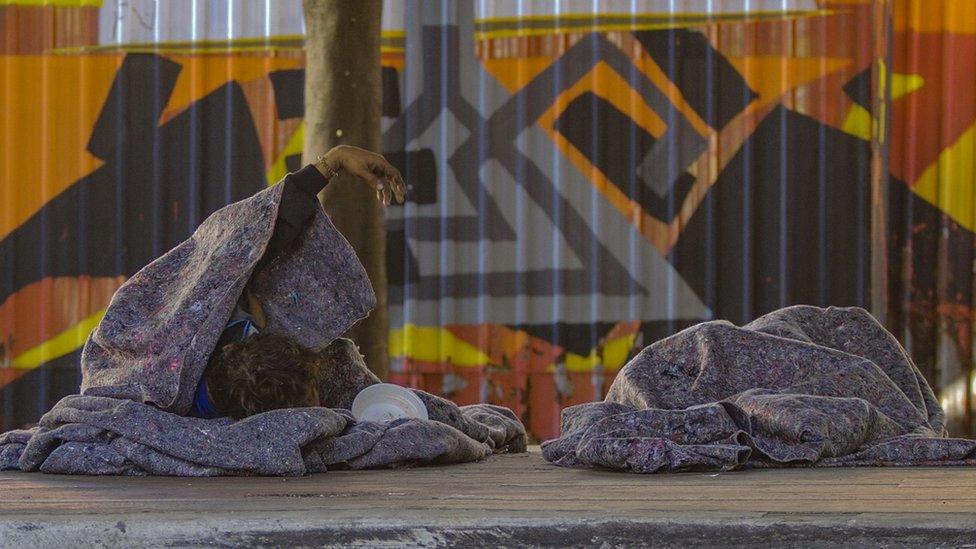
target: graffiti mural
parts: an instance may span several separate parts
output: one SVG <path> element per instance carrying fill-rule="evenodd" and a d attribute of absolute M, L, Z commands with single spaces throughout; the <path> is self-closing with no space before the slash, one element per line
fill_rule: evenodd
<path fill-rule="evenodd" d="M 701 320 L 724 318 L 739 323 L 786 304 L 861 305 L 885 316 L 954 411 L 957 432 L 968 429 L 971 330 L 973 194 L 971 135 L 974 116 L 965 77 L 974 55 L 956 61 L 976 32 L 944 25 L 909 1 L 891 6 L 880 0 L 518 2 L 496 0 L 483 2 L 386 2 L 383 23 L 383 151 L 403 172 L 410 187 L 408 202 L 388 211 L 391 380 L 438 393 L 463 403 L 489 400 L 516 409 L 538 439 L 555 436 L 561 407 L 601 398 L 616 372 L 639 347 Z M 301 1 L 208 2 L 64 1 L 55 6 L 13 2 L 0 7 L 0 55 L 9 81 L 0 91 L 5 112 L 0 233 L 0 412 L 4 428 L 28 422 L 77 386 L 77 350 L 123 279 L 182 239 L 212 210 L 254 192 L 300 166 L 304 105 Z M 922 63 L 930 52 L 954 63 Z M 30 24 L 53 31 L 23 35 Z"/>
<path fill-rule="evenodd" d="M 729 8 L 705 15 L 692 4 L 684 15 L 650 1 L 644 14 L 539 13 L 486 17 L 471 6 L 424 10 L 406 24 L 404 48 L 410 83 L 404 91 L 403 109 L 384 130 L 386 148 L 419 159 L 407 166 L 407 180 L 437 185 L 427 203 L 411 203 L 390 219 L 389 229 L 404 255 L 391 259 L 393 336 L 394 380 L 473 399 L 496 400 L 524 414 L 534 434 L 551 437 L 561 406 L 596 399 L 636 347 L 704 319 L 726 318 L 739 323 L 787 303 L 870 305 L 870 140 L 843 129 L 841 112 L 850 103 L 843 84 L 871 68 L 876 52 L 842 36 L 870 28 L 871 12 L 864 8 L 829 14 L 814 3 L 794 2 L 769 16 Z M 810 51 L 799 55 L 790 37 L 800 29 Z"/>

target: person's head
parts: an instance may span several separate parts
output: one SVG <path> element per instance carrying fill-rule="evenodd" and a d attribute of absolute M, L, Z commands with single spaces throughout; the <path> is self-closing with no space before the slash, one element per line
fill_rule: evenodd
<path fill-rule="evenodd" d="M 320 354 L 306 348 L 284 335 L 263 332 L 251 336 L 239 342 L 230 343 L 216 350 L 208 366 L 205 374 L 210 396 L 214 404 L 222 414 L 238 419 L 273 409 L 314 406 L 319 406 L 318 386 L 324 371 L 324 358 Z"/>

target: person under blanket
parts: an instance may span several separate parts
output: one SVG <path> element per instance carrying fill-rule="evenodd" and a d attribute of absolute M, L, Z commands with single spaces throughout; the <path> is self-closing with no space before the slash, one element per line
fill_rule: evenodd
<path fill-rule="evenodd" d="M 194 394 L 193 407 L 190 415 L 201 418 L 232 417 L 238 419 L 274 409 L 313 406 L 318 406 L 320 401 L 318 388 L 330 353 L 316 352 L 301 345 L 290 337 L 282 334 L 262 332 L 265 322 L 260 303 L 246 287 L 222 333 Z M 405 192 L 404 182 L 398 170 L 379 154 L 355 147 L 342 145 L 334 148 L 297 172 L 288 174 L 280 184 L 284 187 L 272 236 L 251 277 L 275 261 L 304 230 L 318 207 L 317 195 L 342 170 L 354 175 L 375 188 L 377 200 L 387 207 L 393 199 L 403 203 Z"/>

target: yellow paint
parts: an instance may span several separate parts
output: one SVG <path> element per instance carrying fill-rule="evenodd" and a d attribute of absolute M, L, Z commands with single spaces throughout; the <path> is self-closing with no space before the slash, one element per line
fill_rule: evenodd
<path fill-rule="evenodd" d="M 473 345 L 459 338 L 448 330 L 437 327 L 425 327 L 408 324 L 402 328 L 391 330 L 389 338 L 389 353 L 391 357 L 403 357 L 424 362 L 449 364 L 462 367 L 474 367 L 488 365 L 491 361 L 487 354 Z M 592 372 L 597 365 L 602 364 L 605 370 L 614 371 L 623 366 L 635 340 L 635 333 L 607 341 L 601 350 L 595 347 L 586 356 L 568 352 L 562 357 L 566 368 L 570 372 Z M 549 366 L 548 371 L 554 371 L 554 366 Z"/>
<path fill-rule="evenodd" d="M 474 346 L 459 338 L 448 330 L 438 327 L 429 327 L 407 324 L 401 328 L 390 330 L 388 342 L 389 353 L 391 357 L 401 357 L 432 363 L 449 363 L 456 366 L 467 367 L 474 367 L 488 364 L 490 360 L 487 355 Z"/>
<path fill-rule="evenodd" d="M 605 371 L 615 371 L 621 368 L 624 364 L 636 338 L 636 334 L 631 334 L 626 336 L 615 338 L 605 342 L 601 354 L 598 348 L 591 349 L 590 353 L 584 356 L 569 352 L 565 353 L 564 362 L 567 372 L 592 372 L 596 366 L 602 364 Z"/>
<path fill-rule="evenodd" d="M 98 311 L 106 307 L 115 291 L 124 281 L 126 277 L 93 277 L 81 276 L 46 277 L 25 285 L 9 296 L 0 306 L 0 341 L 7 342 L 6 355 L 11 359 L 53 337 Z"/>
<path fill-rule="evenodd" d="M 887 109 L 887 101 L 881 101 L 876 103 L 875 107 L 878 112 L 874 113 L 873 121 L 874 121 L 873 129 L 874 131 L 873 135 L 877 142 L 883 144 L 885 140 Z M 879 58 L 875 61 L 879 64 L 877 69 L 879 82 L 877 88 L 879 94 L 884 94 L 889 84 L 887 78 L 889 70 L 883 58 Z"/>
<path fill-rule="evenodd" d="M 636 338 L 636 334 L 631 334 L 626 336 L 613 339 L 605 343 L 603 349 L 603 363 L 605 368 L 609 370 L 617 370 L 623 366 L 626 362 L 629 354 L 633 347 Z"/>
<path fill-rule="evenodd" d="M 871 139 L 872 132 L 876 130 L 878 140 L 884 139 L 884 116 L 879 116 L 877 120 L 873 119 L 869 110 L 855 102 L 848 111 L 842 127 L 843 131 L 865 140 Z M 890 97 L 892 101 L 896 100 L 921 88 L 924 84 L 924 79 L 921 75 L 893 73 L 890 80 Z M 879 60 L 878 79 L 878 90 L 884 90 L 887 83 L 886 74 L 886 66 L 883 60 Z"/>
<path fill-rule="evenodd" d="M 483 40 L 505 38 L 518 38 L 559 34 L 605 32 L 649 30 L 660 30 L 698 26 L 711 22 L 707 20 L 680 23 L 620 24 L 601 24 L 570 26 L 556 26 L 549 28 L 519 28 L 490 31 L 481 31 L 475 32 L 475 40 Z"/>
<path fill-rule="evenodd" d="M 476 28 L 485 23 L 509 23 L 512 27 L 490 30 L 477 30 L 474 38 L 478 40 L 538 36 L 558 34 L 647 30 L 658 30 L 693 27 L 711 24 L 733 22 L 748 22 L 765 19 L 791 19 L 832 14 L 833 10 L 787 11 L 756 11 L 726 14 L 722 13 L 706 13 L 700 14 L 673 12 L 664 13 L 659 17 L 648 18 L 646 14 L 600 14 L 596 17 L 592 14 L 570 14 L 508 17 L 502 18 L 480 19 L 475 21 Z M 551 21 L 553 26 L 545 28 L 519 26 L 519 23 L 532 20 L 541 21 Z M 621 21 L 610 23 L 598 23 L 607 19 Z"/>
<path fill-rule="evenodd" d="M 870 111 L 855 103 L 849 109 L 844 121 L 842 129 L 848 133 L 864 140 L 871 140 L 872 122 Z"/>
<path fill-rule="evenodd" d="M 475 24 L 518 23 L 528 21 L 585 21 L 597 18 L 605 20 L 617 19 L 623 21 L 628 21 L 636 19 L 655 19 L 668 20 L 676 17 L 725 18 L 747 18 L 757 16 L 799 15 L 822 14 L 831 14 L 833 10 L 751 10 L 735 12 L 684 11 L 677 9 L 673 11 L 645 12 L 638 12 L 576 13 L 524 15 L 478 18 L 474 20 Z"/>
<path fill-rule="evenodd" d="M 489 364 L 490 360 L 486 353 L 456 336 L 448 330 L 438 327 L 426 327 L 409 324 L 402 328 L 391 330 L 389 337 L 389 353 L 391 357 L 403 357 L 431 363 L 447 363 L 462 367 L 475 367 Z M 24 352 L 13 359 L 12 368 L 33 369 L 49 361 L 73 352 L 84 344 L 90 332 L 99 324 L 107 309 L 102 309 L 41 344 Z M 600 363 L 608 370 L 617 370 L 623 365 L 634 342 L 635 335 L 631 334 L 605 342 L 601 355 L 596 347 L 586 356 L 567 352 L 564 359 L 567 371 L 580 372 L 591 371 Z"/>
<path fill-rule="evenodd" d="M 913 74 L 903 74 L 895 73 L 891 75 L 891 99 L 895 100 L 915 91 L 924 85 L 924 79 L 922 76 Z"/>
<path fill-rule="evenodd" d="M 23 369 L 33 369 L 49 361 L 75 351 L 84 344 L 89 334 L 98 324 L 107 310 L 102 309 L 92 315 L 43 343 L 28 350 L 14 358 L 11 367 Z"/>
<path fill-rule="evenodd" d="M 54 51 L 68 54 L 123 51 L 128 52 L 151 52 L 160 53 L 169 51 L 183 53 L 206 52 L 251 52 L 255 51 L 270 52 L 280 49 L 303 49 L 305 36 L 301 35 L 277 35 L 273 36 L 245 37 L 222 39 L 183 40 L 148 42 L 137 42 L 95 45 L 59 49 Z"/>
<path fill-rule="evenodd" d="M 888 79 L 889 73 L 884 59 L 878 59 L 878 90 L 885 90 L 886 86 L 890 86 L 890 99 L 894 101 L 924 86 L 924 78 L 919 75 L 894 73 L 890 74 L 890 85 Z M 867 122 L 869 126 L 868 135 L 873 135 L 876 140 L 881 143 L 885 142 L 887 117 L 886 113 L 887 103 L 881 103 L 876 106 L 880 110 L 875 117 L 868 116 Z M 858 131 L 862 130 L 865 123 L 864 118 L 866 112 L 862 107 L 856 106 L 861 109 L 864 113 L 857 112 L 858 121 L 853 123 L 859 124 Z M 847 131 L 847 122 L 850 120 L 845 120 L 845 131 Z M 848 119 L 854 113 L 849 110 Z"/>
<path fill-rule="evenodd" d="M 267 181 L 269 186 L 273 185 L 278 182 L 288 173 L 285 160 L 289 156 L 296 154 L 302 154 L 303 148 L 305 121 L 302 121 L 290 137 L 288 142 L 284 148 L 272 164 L 266 175 Z"/>
<path fill-rule="evenodd" d="M 406 33 L 405 29 L 381 30 L 381 43 L 380 45 L 381 55 L 403 54 L 405 50 L 405 43 Z M 402 66 L 398 66 L 398 70 L 402 70 Z"/>
<path fill-rule="evenodd" d="M 955 221 L 970 231 L 976 230 L 976 219 L 974 219 L 974 199 L 976 199 L 976 170 L 976 125 L 972 125 L 962 134 L 957 141 L 942 151 L 935 163 L 926 168 L 916 181 L 913 187 L 914 192 L 927 201 L 939 208 Z"/>
<path fill-rule="evenodd" d="M 565 353 L 564 360 L 564 364 L 567 371 L 574 372 L 586 372 L 593 371 L 596 366 L 600 363 L 600 359 L 596 349 L 592 349 L 588 355 L 584 356 L 569 352 Z"/>
<path fill-rule="evenodd" d="M 150 53 L 163 53 L 168 52 L 189 54 L 210 53 L 248 53 L 259 52 L 270 53 L 276 51 L 296 50 L 300 51 L 304 50 L 305 35 L 274 35 L 272 36 L 244 37 L 221 39 L 177 40 L 150 42 L 135 42 L 116 44 L 93 45 L 59 48 L 52 52 L 59 54 L 77 54 L 107 52 Z M 391 30 L 381 32 L 381 40 L 386 40 L 390 43 L 381 46 L 381 53 L 404 51 L 402 45 L 397 43 L 405 38 L 405 30 Z"/>

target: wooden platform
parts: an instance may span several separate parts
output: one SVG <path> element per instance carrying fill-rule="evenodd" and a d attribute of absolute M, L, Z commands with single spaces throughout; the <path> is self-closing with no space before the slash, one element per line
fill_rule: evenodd
<path fill-rule="evenodd" d="M 16 473 L 0 473 L 0 546 L 151 545 L 280 545 L 285 543 L 315 545 L 528 545 L 546 546 L 622 544 L 689 545 L 731 545 L 754 542 L 816 544 L 830 541 L 857 545 L 933 543 L 976 546 L 976 469 L 942 468 L 794 469 L 711 474 L 642 475 L 561 469 L 545 463 L 536 449 L 528 454 L 496 456 L 484 462 L 446 467 L 354 472 L 337 471 L 303 478 L 157 478 L 79 477 Z"/>

